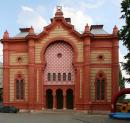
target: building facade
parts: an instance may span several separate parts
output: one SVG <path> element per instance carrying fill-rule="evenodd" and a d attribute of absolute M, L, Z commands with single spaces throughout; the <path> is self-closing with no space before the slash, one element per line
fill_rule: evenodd
<path fill-rule="evenodd" d="M 3 63 L 0 62 L 0 89 L 4 88 L 3 87 Z"/>
<path fill-rule="evenodd" d="M 21 28 L 19 33 L 14 37 L 10 37 L 8 31 L 5 32 L 1 41 L 3 44 L 3 65 L 4 69 L 3 73 L 4 91 L 4 105 L 13 105 L 21 109 L 27 109 L 31 110 L 40 109 L 63 109 L 92 110 L 110 110 L 112 97 L 118 90 L 119 69 L 118 60 L 118 35 L 117 37 L 118 30 L 116 26 L 113 29 L 112 35 L 103 30 L 103 25 L 93 25 L 92 24 L 90 28 L 87 24 L 82 34 L 76 31 L 71 23 L 70 18 L 64 18 L 61 8 L 57 8 L 55 15 L 55 17 L 51 19 L 51 23 L 47 26 L 43 28 L 45 29 L 39 34 L 35 34 L 33 27 L 29 28 Z"/>

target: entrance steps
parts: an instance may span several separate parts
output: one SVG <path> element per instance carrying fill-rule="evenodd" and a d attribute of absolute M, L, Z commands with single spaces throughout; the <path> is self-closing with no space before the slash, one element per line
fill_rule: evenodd
<path fill-rule="evenodd" d="M 70 110 L 66 109 L 68 110 L 60 109 L 45 109 L 41 111 L 44 113 L 75 113 L 77 111 L 73 110 Z"/>
<path fill-rule="evenodd" d="M 73 114 L 81 114 L 96 115 L 105 115 L 111 113 L 108 111 L 101 111 L 95 110 L 91 111 L 83 110 L 76 110 L 70 109 L 72 110 L 68 109 L 64 110 L 65 109 L 45 109 L 41 110 L 21 110 L 18 112 L 23 113 L 42 113 L 49 114 L 47 113 L 54 114 L 54 113 L 57 114 L 55 113 L 59 114 L 57 113 L 64 114 L 70 114 L 68 113 Z"/>

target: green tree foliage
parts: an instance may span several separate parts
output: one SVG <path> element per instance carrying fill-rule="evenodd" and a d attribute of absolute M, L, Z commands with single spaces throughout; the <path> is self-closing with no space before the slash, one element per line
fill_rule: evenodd
<path fill-rule="evenodd" d="M 119 72 L 119 84 L 120 90 L 125 88 L 125 79 L 122 75 L 121 70 Z M 125 99 L 125 94 L 123 95 L 120 97 L 119 97 L 118 101 L 121 102 Z"/>
<path fill-rule="evenodd" d="M 124 89 L 125 87 L 125 79 L 122 75 L 121 70 L 119 73 L 119 83 L 120 89 Z"/>
<path fill-rule="evenodd" d="M 119 34 L 119 38 L 122 42 L 123 40 L 123 45 L 125 45 L 128 50 L 127 56 L 126 54 L 124 57 L 126 60 L 125 64 L 124 62 L 123 65 L 124 70 L 126 70 L 127 74 L 130 75 L 130 0 L 123 0 L 121 4 L 121 7 L 122 11 L 121 9 L 122 14 L 121 19 L 125 20 L 125 25 L 120 29 Z M 130 84 L 130 78 L 125 78 L 127 82 L 129 82 Z"/>

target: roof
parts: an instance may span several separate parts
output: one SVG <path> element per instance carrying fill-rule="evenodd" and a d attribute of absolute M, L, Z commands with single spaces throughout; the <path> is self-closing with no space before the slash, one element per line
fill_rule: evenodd
<path fill-rule="evenodd" d="M 21 32 L 19 33 L 15 36 L 13 37 L 25 37 L 30 33 L 28 32 Z"/>
<path fill-rule="evenodd" d="M 103 29 L 103 25 L 91 25 L 91 26 L 90 30 L 92 34 L 110 34 L 108 33 Z"/>
<path fill-rule="evenodd" d="M 110 34 L 108 33 L 103 29 L 103 25 L 91 25 L 90 30 L 92 34 Z M 22 37 L 24 38 L 25 37 L 29 34 L 29 29 L 31 28 L 20 28 L 20 33 L 18 33 L 15 37 L 14 35 L 15 38 Z M 81 34 L 84 32 L 80 32 Z"/>

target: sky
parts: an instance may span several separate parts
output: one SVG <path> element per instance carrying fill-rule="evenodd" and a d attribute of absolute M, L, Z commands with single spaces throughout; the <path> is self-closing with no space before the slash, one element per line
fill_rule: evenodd
<path fill-rule="evenodd" d="M 116 24 L 119 29 L 124 25 L 124 20 L 120 19 L 121 15 L 121 8 L 120 4 L 122 0 L 0 0 L 0 38 L 4 37 L 3 36 L 4 31 L 7 30 L 9 33 L 10 37 L 12 37 L 19 33 L 19 28 L 25 27 L 29 27 L 33 26 L 35 30 L 36 33 L 40 33 L 43 29 L 43 27 L 48 25 L 50 22 L 50 18 L 54 17 L 55 12 L 57 6 L 62 6 L 62 10 L 64 14 L 64 17 L 70 17 L 72 21 L 72 24 L 76 27 L 74 28 L 80 32 L 84 31 L 84 26 L 85 26 L 87 22 L 89 25 L 96 24 L 103 24 L 105 29 L 108 33 L 112 33 L 113 28 Z M 120 48 L 119 49 L 119 61 L 121 62 L 125 61 L 123 57 L 127 52 L 127 49 L 123 46 L 121 40 L 119 43 Z M 2 61 L 2 44 L 0 44 L 0 61 Z M 125 71 L 123 71 L 123 76 L 127 76 L 127 75 Z M 130 87 L 130 85 L 126 84 L 126 87 Z"/>

